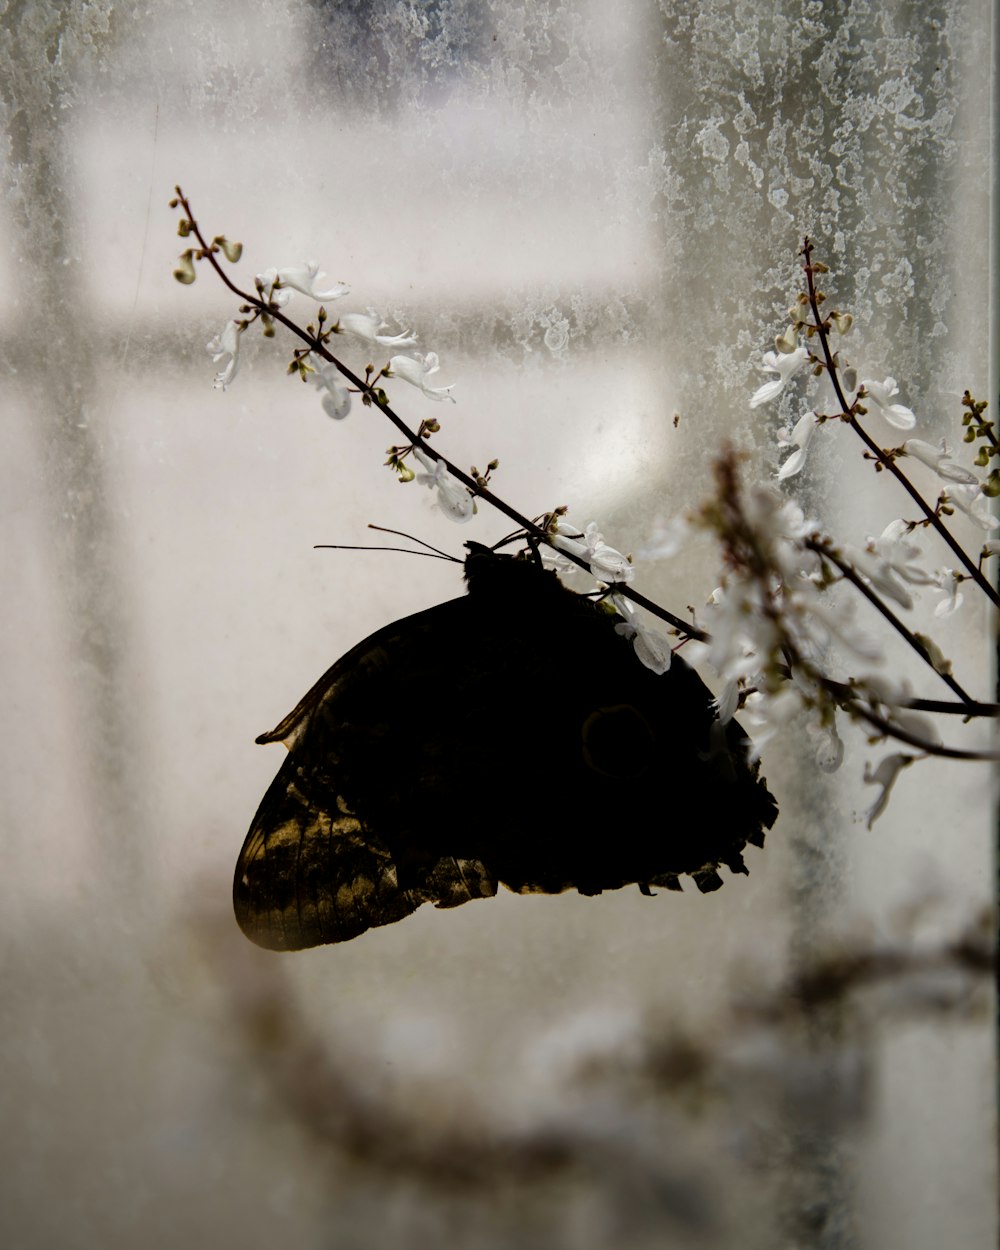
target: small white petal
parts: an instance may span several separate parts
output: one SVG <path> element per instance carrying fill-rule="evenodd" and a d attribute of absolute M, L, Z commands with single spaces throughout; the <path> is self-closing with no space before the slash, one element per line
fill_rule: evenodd
<path fill-rule="evenodd" d="M 874 772 L 870 771 L 868 764 L 866 763 L 863 776 L 866 783 L 882 786 L 881 792 L 867 814 L 867 826 L 869 830 L 885 809 L 892 789 L 902 769 L 912 763 L 915 757 L 907 754 L 897 753 L 884 758 Z"/>
<path fill-rule="evenodd" d="M 453 521 L 461 523 L 469 521 L 476 512 L 475 501 L 466 488 L 447 473 L 442 481 L 438 481 L 438 503 L 445 515 Z"/>
<path fill-rule="evenodd" d="M 642 663 L 658 675 L 665 673 L 670 667 L 673 653 L 669 640 L 658 631 L 643 627 L 639 628 L 633 641 L 634 650 Z"/>
<path fill-rule="evenodd" d="M 806 462 L 807 454 L 806 448 L 802 447 L 786 459 L 781 466 L 777 474 L 777 479 L 781 481 L 795 475 L 800 472 Z"/>
<path fill-rule="evenodd" d="M 751 396 L 750 404 L 751 410 L 764 403 L 768 402 L 779 395 L 783 389 L 784 384 L 780 378 L 764 384 Z"/>

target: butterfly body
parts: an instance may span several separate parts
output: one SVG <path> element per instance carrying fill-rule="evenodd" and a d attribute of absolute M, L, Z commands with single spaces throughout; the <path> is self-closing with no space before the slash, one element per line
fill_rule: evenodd
<path fill-rule="evenodd" d="M 719 862 L 744 872 L 740 853 L 747 841 L 761 843 L 777 807 L 747 757 L 738 725 L 718 726 L 708 689 L 679 657 L 662 676 L 643 667 L 607 612 L 565 588 L 551 571 L 471 544 L 466 566 L 468 594 L 384 627 L 341 658 L 263 742 L 283 741 L 290 754 L 262 801 L 237 865 L 233 902 L 243 931 L 260 945 L 285 950 L 348 939 L 373 926 L 395 922 L 427 901 L 445 907 L 494 894 L 499 883 L 517 891 L 597 893 L 629 884 L 678 888 L 678 874 L 692 874 L 702 890 L 717 888 Z"/>

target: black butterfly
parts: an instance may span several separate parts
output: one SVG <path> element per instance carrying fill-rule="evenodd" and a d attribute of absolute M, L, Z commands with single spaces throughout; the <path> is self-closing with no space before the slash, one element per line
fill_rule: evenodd
<path fill-rule="evenodd" d="M 236 866 L 233 903 L 240 928 L 255 943 L 273 949 L 296 949 L 345 940 L 405 917 L 426 901 L 445 908 L 495 894 L 499 883 L 516 892 L 595 894 L 634 882 L 647 895 L 653 885 L 680 890 L 679 874 L 690 874 L 703 892 L 720 887 L 719 864 L 746 873 L 741 853 L 747 842 L 760 846 L 777 815 L 776 803 L 747 757 L 745 735 L 735 722 L 719 725 L 708 688 L 678 655 L 663 676 L 643 666 L 615 626 L 620 618 L 568 588 L 531 559 L 503 556 L 470 542 L 464 570 L 469 594 L 388 625 L 353 648 L 325 674 L 281 723 L 257 742 L 284 742 L 290 753 L 260 804 Z"/>

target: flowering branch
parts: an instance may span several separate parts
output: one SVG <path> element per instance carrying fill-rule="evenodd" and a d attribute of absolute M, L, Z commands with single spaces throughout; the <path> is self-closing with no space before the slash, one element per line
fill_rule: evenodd
<path fill-rule="evenodd" d="M 186 285 L 194 280 L 193 261 L 207 259 L 224 285 L 244 303 L 241 312 L 253 312 L 265 323 L 265 331 L 276 320 L 305 343 L 308 350 L 298 359 L 301 372 L 305 355 L 314 354 L 332 365 L 361 394 L 363 403 L 377 407 L 408 441 L 407 449 L 392 448 L 390 455 L 400 460 L 402 451 L 415 450 L 435 465 L 425 465 L 432 480 L 437 466 L 465 488 L 471 498 L 481 499 L 515 522 L 531 544 L 549 547 L 588 573 L 594 573 L 593 561 L 569 541 L 558 539 L 560 508 L 540 519 L 544 525 L 530 519 L 487 488 L 487 477 L 467 475 L 437 450 L 423 437 L 427 424 L 414 432 L 389 404 L 383 391 L 374 384 L 387 370 L 380 371 L 372 381 L 361 379 L 326 347 L 327 334 L 304 329 L 285 314 L 275 300 L 251 296 L 233 283 L 217 260 L 220 248 L 228 256 L 226 241 L 220 236 L 209 244 L 202 233 L 180 186 L 170 206 L 184 208 L 180 234 L 195 236 L 201 248 L 187 251 L 175 276 Z M 677 617 L 623 581 L 610 582 L 615 595 L 622 596 L 659 618 L 685 637 L 705 640 L 707 635 L 696 626 Z M 347 328 L 376 341 L 375 326 L 348 323 Z M 400 363 L 407 358 L 393 357 L 389 371 L 409 378 L 410 366 Z M 218 344 L 221 350 L 231 352 L 236 333 L 232 333 L 228 345 Z M 275 279 L 269 291 L 261 291 L 261 296 L 275 291 Z M 304 288 L 285 279 L 283 284 Z M 347 314 L 343 320 L 364 315 Z M 315 298 L 320 298 L 313 290 L 307 290 Z M 436 368 L 436 356 L 430 370 Z"/>
<path fill-rule="evenodd" d="M 843 749 L 834 723 L 837 709 L 866 723 L 880 735 L 915 747 L 922 755 L 989 762 L 1000 759 L 998 752 L 947 746 L 938 741 L 932 725 L 914 712 L 906 692 L 890 683 L 870 677 L 845 683 L 830 678 L 821 656 L 832 641 L 862 659 L 877 658 L 870 641 L 856 629 L 846 607 L 837 608 L 822 599 L 830 581 L 823 571 L 823 560 L 835 565 L 891 621 L 944 680 L 946 661 L 934 655 L 933 644 L 914 635 L 804 518 L 794 504 L 779 505 L 770 491 L 758 486 L 745 493 L 740 480 L 736 452 L 726 448 L 715 465 L 716 493 L 694 520 L 715 533 L 722 546 L 728 575 L 716 596 L 716 622 L 707 656 L 712 664 L 734 686 L 744 686 L 741 696 L 723 695 L 719 702 L 731 716 L 741 702 L 747 710 L 756 743 L 764 742 L 777 724 L 804 709 L 819 720 L 814 729 L 824 738 L 824 753 L 831 769 L 839 765 Z M 993 705 L 976 705 L 954 679 L 947 682 L 963 701 L 958 708 L 966 717 L 997 712 Z"/>
<path fill-rule="evenodd" d="M 847 400 L 841 382 L 835 354 L 831 350 L 829 335 L 830 322 L 819 312 L 823 295 L 816 287 L 814 275 L 828 271 L 826 265 L 812 260 L 814 245 L 807 236 L 800 253 L 804 257 L 803 269 L 806 276 L 808 300 L 815 321 L 806 330 L 817 334 L 823 354 L 822 364 L 830 379 L 843 414 L 842 418 L 859 435 L 877 465 L 892 473 L 924 514 L 926 523 L 934 528 L 966 569 L 968 575 L 996 607 L 1000 607 L 1000 596 L 944 524 L 939 510 L 931 507 L 896 463 L 896 456 L 880 449 L 857 419 L 868 410 L 859 402 L 873 391 L 862 386 L 851 403 Z M 875 398 L 884 407 L 884 402 L 876 391 Z"/>

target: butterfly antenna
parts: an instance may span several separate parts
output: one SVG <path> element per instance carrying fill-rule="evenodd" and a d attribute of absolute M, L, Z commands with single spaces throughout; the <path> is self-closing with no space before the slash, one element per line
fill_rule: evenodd
<path fill-rule="evenodd" d="M 314 544 L 314 549 L 363 550 L 368 551 L 388 551 L 441 559 L 451 562 L 462 563 L 460 559 L 441 551 L 427 543 L 409 534 L 384 527 L 370 524 L 368 528 L 407 539 L 428 549 L 424 551 L 416 551 L 411 548 L 373 545 L 319 544 Z"/>
<path fill-rule="evenodd" d="M 439 557 L 452 562 L 464 563 L 461 559 L 444 552 L 424 541 L 412 535 L 370 523 L 368 528 L 403 538 L 418 544 Z M 422 554 L 414 552 L 413 554 Z"/>
<path fill-rule="evenodd" d="M 524 529 L 518 529 L 505 537 L 497 541 L 491 548 L 492 551 L 497 551 L 510 544 L 524 540 L 529 537 Z"/>

